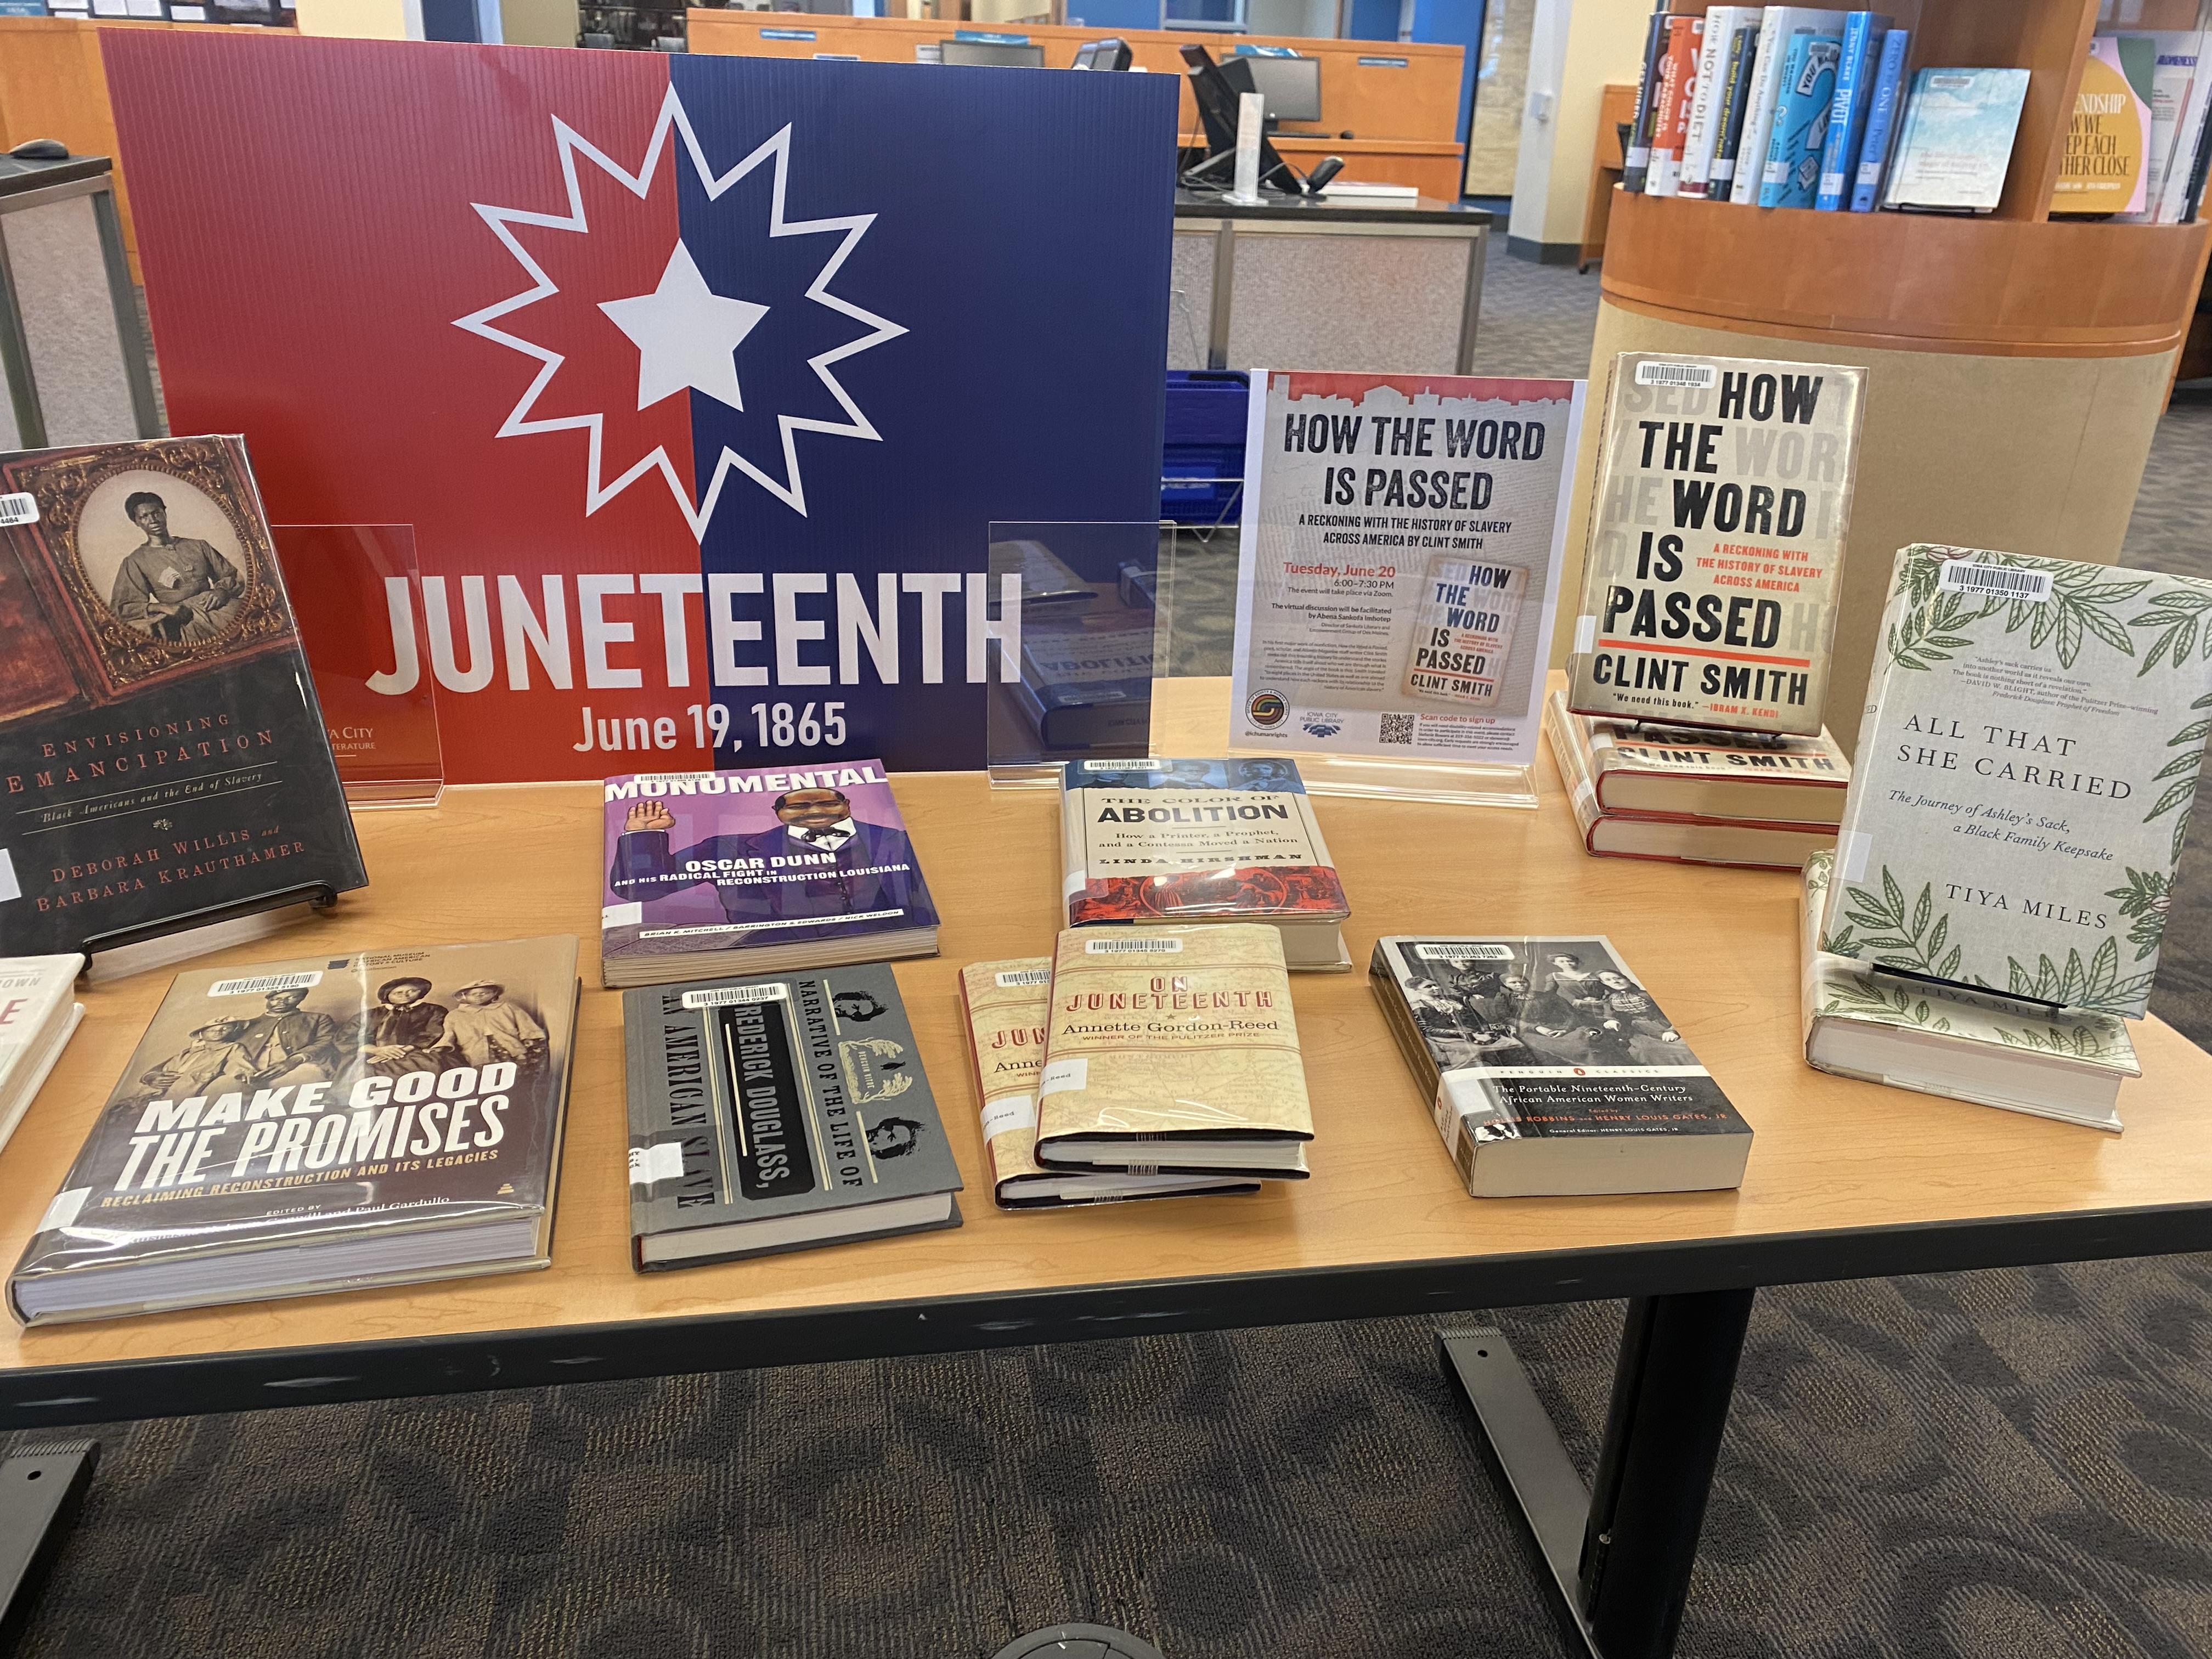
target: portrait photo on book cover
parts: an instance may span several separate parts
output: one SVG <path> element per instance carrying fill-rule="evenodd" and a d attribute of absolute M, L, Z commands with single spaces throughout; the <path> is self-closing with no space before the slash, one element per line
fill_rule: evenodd
<path fill-rule="evenodd" d="M 1606 1067 L 1679 1066 L 1700 1063 L 1651 996 L 1623 967 L 1600 939 L 1580 938 L 1483 942 L 1416 940 L 1401 947 L 1407 974 L 1404 991 L 1414 1023 L 1431 1046 L 1441 1070 L 1466 1066 Z"/>
<path fill-rule="evenodd" d="M 242 453 L 224 439 L 166 440 L 27 457 L 0 469 L 0 489 L 32 495 L 39 519 L 9 532 L 21 568 L 36 592 L 49 636 L 42 649 L 60 651 L 77 693 L 94 706 L 160 683 L 289 645 L 296 637 Z"/>

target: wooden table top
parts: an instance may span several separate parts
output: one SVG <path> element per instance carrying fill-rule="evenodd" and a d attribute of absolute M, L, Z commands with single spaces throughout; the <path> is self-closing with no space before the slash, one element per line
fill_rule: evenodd
<path fill-rule="evenodd" d="M 236 962 L 575 931 L 586 973 L 551 1270 L 26 1330 L 0 1328 L 0 1425 L 254 1403 L 232 1395 L 103 1396 L 118 1367 L 169 1376 L 211 1374 L 227 1351 L 266 1350 L 259 1403 L 1044 1339 L 1534 1301 L 2198 1248 L 2212 1243 L 2212 1060 L 2154 1019 L 2135 1031 L 2145 1076 L 2121 1091 L 2124 1137 L 1834 1078 L 1804 1066 L 1799 1033 L 1796 878 L 1784 874 L 1586 857 L 1547 755 L 1539 812 L 1326 799 L 1317 807 L 1352 902 L 1352 974 L 1293 976 L 1316 1126 L 1310 1182 L 1273 1185 L 1261 1194 L 1009 1214 L 993 1206 L 957 1013 L 956 971 L 969 961 L 1048 953 L 1061 913 L 1054 793 L 992 790 L 981 774 L 908 775 L 894 784 L 943 916 L 942 955 L 896 967 L 966 1187 L 960 1229 L 646 1275 L 631 1269 L 619 994 L 596 988 L 601 810 L 592 784 L 455 790 L 437 810 L 364 812 L 358 821 L 372 884 L 326 918 L 208 960 Z M 1560 1200 L 1470 1200 L 1459 1187 L 1414 1079 L 1391 1042 L 1363 969 L 1381 933 L 1608 933 L 1757 1131 L 1739 1192 Z M 87 1019 L 0 1160 L 0 1250 L 11 1263 L 52 1196 L 171 977 L 165 969 L 87 991 Z M 1163 693 L 1182 740 L 1162 752 L 1218 752 L 1227 683 L 1186 680 Z M 352 1345 L 414 1342 L 424 1376 L 366 1384 L 328 1354 Z M 806 1346 L 777 1348 L 773 1332 L 841 1309 Z M 652 1333 L 688 1326 L 713 1334 L 645 1359 Z"/>

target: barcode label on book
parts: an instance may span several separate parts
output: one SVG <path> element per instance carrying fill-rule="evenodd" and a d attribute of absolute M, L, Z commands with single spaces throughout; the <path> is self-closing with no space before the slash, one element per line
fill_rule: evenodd
<path fill-rule="evenodd" d="M 37 522 L 40 515 L 34 497 L 27 493 L 0 494 L 0 529 Z"/>
<path fill-rule="evenodd" d="M 1498 943 L 1465 942 L 1451 944 L 1424 943 L 1414 945 L 1413 953 L 1417 959 L 1426 961 L 1464 962 L 1468 961 L 1510 961 L 1515 957 L 1511 947 Z"/>
<path fill-rule="evenodd" d="M 788 987 L 781 982 L 733 986 L 682 993 L 681 1005 L 690 1010 L 788 1000 Z"/>
<path fill-rule="evenodd" d="M 1137 757 L 1123 759 L 1085 761 L 1082 764 L 1084 771 L 1124 772 L 1148 772 L 1165 769 L 1166 762 L 1158 757 Z"/>
<path fill-rule="evenodd" d="M 1047 969 L 999 971 L 994 976 L 996 986 L 1001 988 L 1007 988 L 1048 984 L 1053 977 L 1050 969 Z"/>
<path fill-rule="evenodd" d="M 1717 369 L 1711 364 L 1689 364 L 1647 361 L 1638 363 L 1634 378 L 1637 385 L 1645 386 L 1656 386 L 1710 390 L 1717 384 Z"/>
<path fill-rule="evenodd" d="M 310 970 L 294 973 L 217 981 L 209 988 L 207 994 L 211 998 L 254 994 L 311 988 L 318 984 L 322 975 L 321 970 Z"/>
<path fill-rule="evenodd" d="M 657 1181 L 680 1179 L 684 1174 L 683 1150 L 680 1142 L 659 1142 L 647 1147 L 633 1146 L 629 1150 L 629 1181 L 634 1185 L 650 1185 Z"/>
<path fill-rule="evenodd" d="M 2051 597 L 2053 577 L 2051 572 L 1961 561 L 1945 562 L 1939 574 L 1938 590 L 1947 592 L 1969 592 L 2044 603 Z"/>
<path fill-rule="evenodd" d="M 1140 954 L 1159 954 L 1179 953 L 1184 949 L 1184 941 L 1179 937 L 1136 936 L 1085 939 L 1085 952 L 1089 955 Z"/>

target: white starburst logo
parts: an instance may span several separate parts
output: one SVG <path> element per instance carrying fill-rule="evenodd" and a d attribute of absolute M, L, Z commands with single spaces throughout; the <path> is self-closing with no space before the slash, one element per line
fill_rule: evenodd
<path fill-rule="evenodd" d="M 713 173 L 675 88 L 669 88 L 643 159 L 635 174 L 624 169 L 557 118 L 551 122 L 568 202 L 565 215 L 471 204 L 532 280 L 523 292 L 459 319 L 454 325 L 532 358 L 542 367 L 495 435 L 506 438 L 580 428 L 590 435 L 585 512 L 592 514 L 647 472 L 659 472 L 697 538 L 702 540 L 729 473 L 736 470 L 802 515 L 808 511 L 796 437 L 801 432 L 880 441 L 881 436 L 832 372 L 835 364 L 907 332 L 906 329 L 830 292 L 829 286 L 876 217 L 874 214 L 788 222 L 784 210 L 793 130 L 787 125 L 724 173 Z M 805 290 L 806 299 L 862 324 L 865 332 L 806 360 L 809 367 L 845 416 L 842 421 L 779 414 L 782 470 L 780 478 L 726 445 L 696 505 L 664 446 L 658 446 L 611 481 L 603 477 L 603 414 L 538 417 L 534 405 L 566 361 L 562 355 L 494 325 L 560 291 L 515 234 L 514 227 L 589 234 L 576 165 L 580 155 L 640 199 L 646 198 L 674 131 L 711 203 L 765 162 L 774 161 L 769 236 L 776 238 L 837 234 L 840 239 Z M 744 408 L 734 353 L 768 313 L 767 306 L 713 293 L 680 237 L 653 293 L 600 303 L 599 310 L 639 350 L 638 409 L 694 389 L 741 410 Z"/>

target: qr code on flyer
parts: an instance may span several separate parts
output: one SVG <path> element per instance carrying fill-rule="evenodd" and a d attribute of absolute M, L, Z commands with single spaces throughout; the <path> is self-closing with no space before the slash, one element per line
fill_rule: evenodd
<path fill-rule="evenodd" d="M 1379 744 L 1412 746 L 1415 741 L 1417 715 L 1407 713 L 1383 713 L 1380 718 Z"/>

